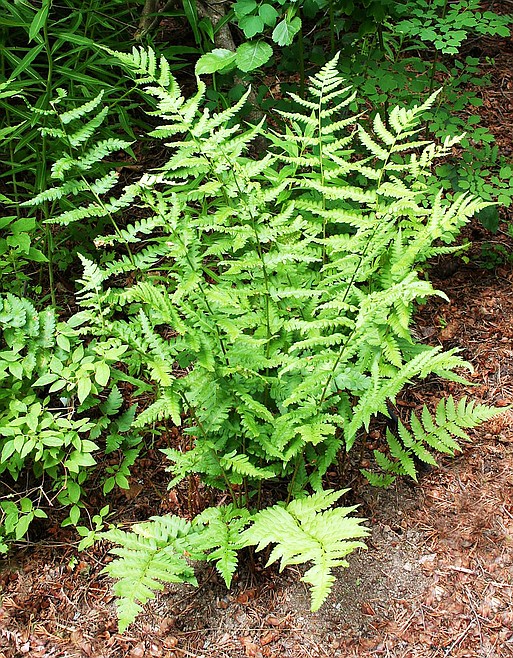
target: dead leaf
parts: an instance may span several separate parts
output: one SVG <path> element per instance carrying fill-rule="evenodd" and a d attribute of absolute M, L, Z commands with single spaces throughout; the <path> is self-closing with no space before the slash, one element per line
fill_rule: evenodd
<path fill-rule="evenodd" d="M 367 602 L 363 602 L 361 606 L 362 613 L 365 615 L 370 616 L 374 616 L 376 613 L 372 606 L 368 603 Z"/>
<path fill-rule="evenodd" d="M 260 639 L 260 646 L 264 646 L 273 642 L 279 637 L 279 632 L 274 630 L 275 631 L 269 631 L 264 634 Z"/>
<path fill-rule="evenodd" d="M 129 489 L 123 490 L 125 497 L 130 501 L 138 497 L 143 489 L 143 485 L 142 485 L 135 481 L 130 483 Z"/>

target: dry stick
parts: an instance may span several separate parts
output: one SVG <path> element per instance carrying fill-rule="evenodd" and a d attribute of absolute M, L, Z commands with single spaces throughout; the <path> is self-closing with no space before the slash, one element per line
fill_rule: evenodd
<path fill-rule="evenodd" d="M 475 621 L 473 618 L 468 625 L 460 635 L 454 640 L 450 646 L 444 649 L 444 655 L 449 656 L 453 649 L 461 643 L 475 625 Z"/>
<path fill-rule="evenodd" d="M 167 3 L 162 12 L 157 12 L 157 6 L 158 0 L 146 0 L 142 11 L 137 30 L 134 36 L 135 41 L 141 41 L 143 37 L 160 23 L 161 18 L 161 14 L 169 8 L 168 5 L 173 4 L 173 2 Z"/>

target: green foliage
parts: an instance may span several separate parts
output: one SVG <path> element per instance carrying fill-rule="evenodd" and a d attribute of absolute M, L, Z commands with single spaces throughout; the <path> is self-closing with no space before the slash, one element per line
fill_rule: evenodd
<path fill-rule="evenodd" d="M 140 7 L 137 2 L 87 0 L 83 3 L 67 0 L 59 4 L 48 2 L 32 4 L 28 2 L 13 3 L 6 0 L 0 0 L 2 23 L 0 27 L 0 137 L 2 144 L 0 159 L 0 180 L 12 206 L 12 226 L 30 215 L 32 224 L 7 239 L 9 244 L 0 244 L 1 272 L 10 275 L 10 284 L 4 284 L 2 289 L 21 295 L 41 295 L 40 283 L 48 277 L 51 302 L 56 305 L 56 268 L 63 270 L 69 267 L 76 255 L 76 244 L 89 248 L 95 236 L 92 220 L 57 232 L 44 224 L 55 208 L 55 200 L 48 199 L 27 213 L 21 203 L 42 194 L 53 184 L 50 166 L 66 154 L 71 161 L 88 152 L 79 145 L 87 138 L 104 147 L 103 156 L 110 139 L 111 152 L 122 131 L 133 136 L 138 121 L 131 111 L 134 106 L 133 100 L 129 100 L 127 82 L 115 74 L 107 55 L 97 47 L 98 43 L 115 43 L 118 48 L 128 47 L 132 40 L 132 28 L 139 19 Z M 76 107 L 85 101 L 103 96 L 108 106 L 101 116 L 90 116 L 91 121 L 73 143 L 68 140 L 78 124 L 60 125 L 60 114 L 66 123 L 66 110 L 71 110 L 71 118 Z M 65 165 L 60 175 L 78 177 L 80 168 L 69 171 L 69 162 L 60 162 Z M 82 196 L 80 185 L 76 185 L 76 206 L 89 201 L 87 193 Z M 34 262 L 47 264 L 45 268 L 32 266 Z M 62 98 L 63 88 L 67 88 L 67 98 Z"/>
<path fill-rule="evenodd" d="M 407 475 L 417 481 L 417 471 L 416 460 L 436 467 L 437 463 L 430 450 L 447 454 L 452 456 L 461 449 L 456 437 L 463 440 L 469 440 L 466 429 L 473 428 L 499 414 L 504 409 L 478 404 L 464 397 L 456 404 L 452 396 L 438 403 L 434 418 L 424 404 L 420 418 L 412 412 L 408 430 L 400 420 L 398 426 L 398 436 L 395 436 L 388 428 L 386 438 L 392 460 L 376 449 L 373 453 L 377 464 L 385 474 L 377 474 L 364 469 L 362 472 L 374 486 L 388 486 L 399 475 Z"/>
<path fill-rule="evenodd" d="M 103 432 L 108 436 L 107 443 L 115 440 L 126 448 L 140 441 L 135 435 L 127 441 L 121 434 L 129 429 L 130 422 L 122 424 L 124 414 L 108 403 L 117 389 L 112 384 L 120 376 L 111 367 L 119 358 L 121 351 L 114 349 L 106 352 L 94 341 L 85 346 L 69 324 L 59 322 L 53 309 L 38 312 L 30 301 L 8 293 L 0 297 L 0 456 L 0 472 L 3 482 L 10 490 L 1 503 L 0 532 L 5 546 L 5 538 L 23 539 L 34 517 L 44 517 L 44 501 L 53 501 L 69 507 L 69 515 L 64 524 L 77 524 L 81 513 L 83 486 L 96 461 L 95 455 L 101 450 L 98 440 Z M 21 475 L 31 471 L 34 486 L 26 491 Z M 106 403 L 102 404 L 101 397 L 111 384 Z"/>
<path fill-rule="evenodd" d="M 117 183 L 118 174 L 112 167 L 102 162 L 121 150 L 129 148 L 131 142 L 112 136 L 106 137 L 106 133 L 100 130 L 108 114 L 108 108 L 102 107 L 98 109 L 102 102 L 103 92 L 71 109 L 67 103 L 65 110 L 59 113 L 59 106 L 66 98 L 66 92 L 60 88 L 58 97 L 51 104 L 51 109 L 44 114 L 53 125 L 40 128 L 42 135 L 51 137 L 54 142 L 54 148 L 57 158 L 51 168 L 51 178 L 60 184 L 48 188 L 21 204 L 25 207 L 41 207 L 49 204 L 46 214 L 46 222 L 65 226 L 77 222 L 84 224 L 84 220 L 96 220 L 96 226 L 85 233 L 91 241 L 102 228 L 102 219 L 106 217 L 112 220 L 112 215 L 123 207 L 124 197 L 113 202 L 102 201 Z M 131 195 L 125 205 L 134 199 Z M 60 154 L 56 145 L 60 145 Z"/>
<path fill-rule="evenodd" d="M 243 508 L 237 508 L 232 504 L 220 507 L 211 507 L 206 509 L 194 519 L 193 527 L 197 530 L 196 534 L 191 535 L 192 544 L 199 550 L 206 552 L 207 561 L 214 562 L 227 587 L 231 585 L 232 578 L 238 566 L 238 552 L 246 545 L 242 532 L 251 520 L 250 510 Z"/>
<path fill-rule="evenodd" d="M 468 37 L 469 33 L 477 33 L 483 35 L 498 35 L 506 38 L 510 34 L 508 26 L 512 20 L 510 16 L 501 16 L 491 11 L 482 12 L 479 0 L 463 1 L 450 3 L 446 0 L 417 0 L 413 3 L 409 2 L 405 5 L 398 4 L 396 9 L 399 14 L 407 17 L 397 23 L 395 29 L 400 33 L 414 39 L 420 39 L 425 42 L 433 45 L 435 49 L 445 54 L 457 54 L 462 44 Z"/>
<path fill-rule="evenodd" d="M 117 545 L 109 551 L 118 557 L 103 570 L 115 579 L 114 592 L 118 598 L 117 602 L 120 632 L 124 631 L 142 609 L 142 605 L 155 597 L 155 592 L 163 590 L 163 583 L 185 582 L 197 585 L 190 560 L 213 561 L 228 587 L 238 564 L 238 553 L 242 548 L 255 545 L 259 551 L 271 544 L 275 544 L 268 561 L 268 565 L 280 559 L 280 570 L 289 565 L 313 562 L 312 566 L 302 579 L 312 585 L 312 611 L 317 610 L 327 597 L 335 579 L 331 572 L 335 567 L 348 566 L 345 557 L 357 548 L 365 548 L 365 544 L 353 539 L 367 536 L 368 532 L 361 524 L 363 519 L 349 517 L 356 507 L 329 509 L 346 491 L 324 491 L 284 504 L 279 504 L 251 515 L 247 509 L 238 509 L 231 505 L 206 509 L 191 523 L 175 516 L 153 517 L 150 521 L 133 525 L 131 532 L 112 529 L 97 535 Z"/>
<path fill-rule="evenodd" d="M 30 263 L 37 263 L 46 262 L 46 257 L 37 246 L 39 241 L 34 234 L 36 223 L 35 218 L 19 218 L 15 215 L 0 217 L 0 229 L 2 233 L 0 240 L 0 270 L 1 292 L 9 292 L 21 296 L 29 278 L 25 272 L 26 266 Z M 0 202 L 8 204 L 9 200 L 0 194 Z"/>
<path fill-rule="evenodd" d="M 188 413 L 187 433 L 197 438 L 188 452 L 165 451 L 173 463 L 174 482 L 198 472 L 208 484 L 229 489 L 239 505 L 245 488 L 276 477 L 292 477 L 291 490 L 298 491 L 309 485 L 319 490 L 322 477 L 343 444 L 348 450 L 376 412 L 387 413 L 387 405 L 411 379 L 433 373 L 460 381 L 453 370 L 466 364 L 453 353 L 416 345 L 409 328 L 414 302 L 436 293 L 419 272 L 428 257 L 453 250 L 448 245 L 467 219 L 486 205 L 465 194 L 450 202 L 424 185 L 434 159 L 447 153 L 458 140 L 447 140 L 441 147 L 417 138 L 416 129 L 422 113 L 434 103 L 436 95 L 413 109 L 394 108 L 385 122 L 377 115 L 371 128 L 365 128 L 346 112 L 354 97 L 337 74 L 334 60 L 311 80 L 311 100 L 294 99 L 304 111 L 281 113 L 290 126 L 286 134 L 273 136 L 275 152 L 256 162 L 243 155 L 259 126 L 242 133 L 233 121 L 242 103 L 220 114 L 198 111 L 205 87 L 186 102 L 163 60 L 158 61 L 150 50 L 119 56 L 157 101 L 165 123 L 152 133 L 166 140 L 173 153 L 161 172 L 130 186 L 151 213 L 142 230 L 148 237 L 135 258 L 142 264 L 131 268 L 146 275 L 134 286 L 117 289 L 104 283 L 128 264 L 125 258 L 99 268 L 86 260 L 81 319 L 98 336 L 118 341 L 131 375 L 155 381 L 155 402 L 134 422 L 139 427 L 169 418 L 180 424 L 183 411 Z M 355 137 L 367 156 L 351 158 Z M 174 363 L 185 373 L 176 377 Z M 141 234 L 140 225 L 126 231 Z M 113 308 L 124 309 L 114 320 Z"/>
<path fill-rule="evenodd" d="M 168 516 L 137 527 L 134 535 L 112 530 L 104 536 L 122 546 L 114 549 L 121 559 L 106 569 L 116 578 L 123 629 L 162 583 L 194 580 L 184 556 L 212 560 L 228 584 L 233 576 L 241 546 L 276 544 L 270 557 L 284 565 L 314 561 L 304 578 L 312 585 L 312 608 L 317 609 L 328 594 L 333 578 L 330 570 L 360 543 L 346 540 L 364 536 L 359 520 L 346 517 L 351 510 L 328 509 L 342 493 L 322 492 L 323 477 L 341 450 L 349 450 L 378 411 L 388 416 L 388 406 L 408 382 L 432 374 L 464 382 L 457 369 L 470 366 L 454 352 L 417 344 L 410 328 L 414 305 L 437 293 L 422 272 L 428 258 L 456 250 L 451 244 L 463 225 L 487 204 L 466 193 L 450 198 L 430 179 L 436 159 L 445 156 L 461 141 L 457 137 L 436 145 L 418 134 L 422 115 L 436 103 L 437 92 L 420 106 L 396 108 L 366 124 L 349 112 L 356 96 L 338 74 L 336 58 L 312 78 L 307 99 L 291 94 L 296 106 L 280 113 L 287 129 L 271 135 L 272 147 L 259 161 L 248 158 L 246 152 L 262 127 L 243 129 L 236 122 L 245 97 L 233 107 L 216 114 L 202 108 L 205 84 L 190 99 L 185 99 L 164 58 L 142 48 L 115 55 L 155 102 L 159 125 L 150 135 L 164 140 L 170 154 L 162 168 L 127 187 L 145 217 L 102 239 L 105 246 L 138 242 L 132 259 L 120 255 L 101 265 L 84 258 L 80 312 L 72 322 L 122 353 L 129 376 L 151 383 L 153 402 L 135 417 L 134 427 L 142 428 L 171 421 L 191 440 L 187 450 L 167 449 L 174 484 L 196 473 L 206 484 L 226 491 L 233 501 L 228 508 L 207 511 L 190 524 Z M 449 402 L 438 411 L 436 421 L 412 419 L 412 431 L 401 428 L 402 445 L 389 435 L 391 473 L 412 473 L 412 456 L 457 445 L 451 436 L 495 413 L 464 402 L 456 407 Z M 292 502 L 257 512 L 251 519 L 244 510 L 260 499 L 265 482 L 286 481 Z M 120 275 L 130 273 L 131 284 L 116 285 Z"/>
<path fill-rule="evenodd" d="M 188 536 L 193 530 L 189 522 L 174 516 L 155 517 L 148 522 L 134 525 L 130 533 L 115 528 L 103 533 L 101 537 L 120 545 L 110 551 L 119 557 L 103 570 L 117 580 L 114 589 L 117 598 L 117 603 L 120 632 L 124 631 L 142 609 L 142 605 L 155 596 L 154 592 L 164 589 L 162 583 L 185 582 L 197 584 L 193 569 L 187 561 L 188 557 L 196 557 L 189 554 L 191 547 Z"/>
<path fill-rule="evenodd" d="M 294 500 L 287 505 L 276 505 L 258 512 L 253 518 L 251 526 L 242 533 L 242 540 L 246 546 L 255 545 L 258 551 L 264 549 L 270 544 L 275 544 L 268 559 L 267 566 L 280 560 L 280 571 L 288 565 L 303 564 L 309 562 L 314 563 L 303 576 L 302 580 L 312 585 L 311 610 L 317 611 L 328 596 L 335 578 L 330 571 L 336 567 L 348 567 L 345 557 L 358 548 L 365 548 L 365 544 L 353 538 L 368 536 L 368 531 L 360 525 L 364 519 L 348 517 L 357 507 L 328 509 L 348 490 L 335 492 L 323 491 L 307 497 Z"/>

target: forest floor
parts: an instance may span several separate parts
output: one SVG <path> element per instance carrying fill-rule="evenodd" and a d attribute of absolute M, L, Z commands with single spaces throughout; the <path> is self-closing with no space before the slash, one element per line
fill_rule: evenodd
<path fill-rule="evenodd" d="M 110 579 L 100 573 L 107 557 L 104 545 L 78 554 L 74 534 L 55 525 L 41 541 L 21 547 L 0 564 L 0 658 L 38 657 L 99 658 L 236 658 L 251 657 L 318 658 L 382 657 L 399 658 L 489 658 L 513 656 L 513 410 L 508 410 L 472 434 L 472 440 L 455 459 L 440 459 L 440 468 L 423 473 L 418 483 L 399 481 L 388 490 L 371 489 L 356 473 L 352 478 L 351 502 L 360 503 L 359 513 L 369 519 L 368 550 L 351 556 L 349 569 L 341 570 L 329 599 L 317 614 L 309 613 L 309 596 L 298 569 L 254 571 L 243 569 L 229 593 L 209 567 L 198 573 L 199 587 L 167 586 L 123 636 L 118 633 Z M 473 364 L 472 387 L 432 379 L 410 387 L 398 402 L 399 413 L 405 413 L 453 394 L 504 407 L 513 403 L 513 266 L 501 264 L 490 270 L 490 251 L 500 243 L 508 253 L 513 253 L 513 241 L 501 232 L 492 237 L 475 224 L 468 235 L 474 242 L 469 263 L 453 260 L 434 264 L 430 279 L 450 300 L 432 299 L 416 316 L 416 332 L 427 343 L 460 348 L 464 357 Z M 156 449 L 149 452 L 132 479 L 129 491 L 119 493 L 111 505 L 124 523 L 143 520 L 156 513 L 180 512 L 184 500 L 179 491 L 167 492 L 165 466 Z M 511 156 L 513 125 L 513 73 L 510 52 L 495 59 L 494 88 L 484 94 L 483 118 L 496 135 L 503 152 Z M 335 487 L 349 486 L 333 472 L 329 484 Z"/>

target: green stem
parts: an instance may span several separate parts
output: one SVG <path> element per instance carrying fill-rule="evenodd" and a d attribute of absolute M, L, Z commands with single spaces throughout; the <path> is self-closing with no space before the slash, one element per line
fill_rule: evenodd
<path fill-rule="evenodd" d="M 233 502 L 237 507 L 241 507 L 241 500 L 234 489 L 227 476 L 225 471 L 222 466 L 219 458 L 215 450 L 211 448 L 211 453 L 218 464 L 221 471 L 222 477 L 227 487 Z M 203 425 L 197 416 L 195 408 L 189 403 L 185 392 L 181 392 L 181 395 L 185 403 L 194 422 L 200 431 L 206 443 L 209 441 L 207 433 Z"/>
<path fill-rule="evenodd" d="M 329 10 L 330 32 L 330 45 L 331 55 L 334 56 L 335 54 L 335 28 L 334 5 L 334 0 L 329 0 Z"/>
<path fill-rule="evenodd" d="M 305 65 L 304 48 L 303 29 L 302 25 L 298 34 L 299 61 L 299 65 L 300 85 L 299 94 L 301 98 L 304 98 L 305 90 Z"/>
<path fill-rule="evenodd" d="M 353 328 L 340 348 L 339 353 L 324 385 L 319 403 L 320 408 L 327 397 L 328 390 L 335 376 L 336 371 L 341 360 L 356 331 L 356 327 Z M 363 251 L 354 270 L 342 300 L 343 304 L 346 300 L 350 291 L 353 286 L 359 269 L 362 262 L 365 257 L 373 238 L 381 224 L 376 216 L 376 221 L 375 226 L 371 233 Z M 392 153 L 395 145 L 400 138 L 400 134 L 396 135 L 393 143 L 389 148 L 386 159 L 384 160 L 376 186 L 376 191 L 378 191 L 383 181 L 386 172 L 386 168 Z M 378 206 L 378 196 L 376 199 L 374 211 L 377 212 Z"/>
<path fill-rule="evenodd" d="M 47 109 L 50 103 L 53 87 L 53 73 L 54 65 L 48 31 L 48 16 L 43 25 L 43 36 L 44 46 L 48 64 L 45 94 L 43 105 L 44 109 Z M 48 262 L 48 272 L 51 300 L 53 306 L 56 306 L 56 296 L 55 292 L 53 267 L 54 247 L 53 236 L 49 225 L 45 223 L 46 255 Z M 39 164 L 36 183 L 36 193 L 39 193 L 47 189 L 48 166 L 47 159 L 47 137 L 44 133 L 42 136 L 42 145 L 41 160 Z M 43 205 L 43 223 L 49 218 L 49 206 L 46 201 Z"/>

